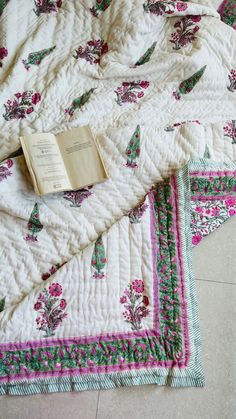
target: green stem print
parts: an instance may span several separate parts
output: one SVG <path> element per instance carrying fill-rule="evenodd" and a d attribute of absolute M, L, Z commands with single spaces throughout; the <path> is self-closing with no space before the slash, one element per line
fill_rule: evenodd
<path fill-rule="evenodd" d="M 1 313 L 4 309 L 5 305 L 5 298 L 6 297 L 0 299 L 0 311 Z"/>
<path fill-rule="evenodd" d="M 206 65 L 199 70 L 190 77 L 187 79 L 181 82 L 178 89 L 173 92 L 173 95 L 177 101 L 181 99 L 181 95 L 190 93 L 195 86 L 198 82 L 202 76 L 206 68 Z"/>
<path fill-rule="evenodd" d="M 140 127 L 138 124 L 131 138 L 126 149 L 126 154 L 127 158 L 126 167 L 135 168 L 138 166 L 136 161 L 140 154 Z"/>
<path fill-rule="evenodd" d="M 154 42 L 140 58 L 135 64 L 135 66 L 139 66 L 144 64 L 148 62 L 149 62 L 150 59 L 155 49 L 157 42 Z"/>
<path fill-rule="evenodd" d="M 112 1 L 113 0 L 96 0 L 95 6 L 89 9 L 92 15 L 96 17 L 99 17 L 102 13 L 103 12 L 109 7 Z"/>
<path fill-rule="evenodd" d="M 28 230 L 29 232 L 25 238 L 26 241 L 36 242 L 38 241 L 37 237 L 37 233 L 39 233 L 43 228 L 43 226 L 40 221 L 39 216 L 39 210 L 38 205 L 39 204 L 35 203 L 28 222 L 27 227 L 28 225 Z"/>
<path fill-rule="evenodd" d="M 103 272 L 102 271 L 105 266 L 107 261 L 106 257 L 105 250 L 102 238 L 102 236 L 100 236 L 95 243 L 91 261 L 92 268 L 95 270 L 93 277 L 97 279 L 101 279 L 105 276 Z"/>
<path fill-rule="evenodd" d="M 22 62 L 27 71 L 29 70 L 31 65 L 36 65 L 38 66 L 44 58 L 50 54 L 56 47 L 57 46 L 54 46 L 49 48 L 40 50 L 40 51 L 33 52 L 29 54 L 26 60 L 23 59 Z"/>
<path fill-rule="evenodd" d="M 69 116 L 73 116 L 73 115 L 76 109 L 81 109 L 84 104 L 90 99 L 90 97 L 94 91 L 95 89 L 93 88 L 91 89 L 83 94 L 83 95 L 73 100 L 72 104 L 68 107 L 70 108 L 65 109 L 65 114 L 66 112 Z"/>

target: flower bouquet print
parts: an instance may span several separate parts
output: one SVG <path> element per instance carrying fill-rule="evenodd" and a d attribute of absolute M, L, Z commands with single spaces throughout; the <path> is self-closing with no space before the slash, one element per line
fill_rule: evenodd
<path fill-rule="evenodd" d="M 30 91 L 25 91 L 22 93 L 19 92 L 15 94 L 13 98 L 7 100 L 6 104 L 4 104 L 5 112 L 3 116 L 6 121 L 10 121 L 16 119 L 24 119 L 29 115 L 35 110 L 34 107 L 40 102 L 41 98 L 41 94 L 39 92 L 35 92 L 32 90 L 28 90 Z"/>
<path fill-rule="evenodd" d="M 126 322 L 130 324 L 132 330 L 137 330 L 142 329 L 141 323 L 143 318 L 148 316 L 150 312 L 147 307 L 149 304 L 149 300 L 147 296 L 143 295 L 144 289 L 144 285 L 143 281 L 139 279 L 135 279 L 125 290 L 122 297 L 120 299 L 120 303 L 124 306 L 123 316 Z"/>
<path fill-rule="evenodd" d="M 67 304 L 65 299 L 61 298 L 62 292 L 62 286 L 57 283 L 52 283 L 49 287 L 49 289 L 45 288 L 42 291 L 39 295 L 37 300 L 34 305 L 34 309 L 37 313 L 38 317 L 36 318 L 37 330 L 45 332 L 44 338 L 50 337 L 55 335 L 55 331 L 60 324 L 67 315 L 65 312 L 65 309 Z"/>

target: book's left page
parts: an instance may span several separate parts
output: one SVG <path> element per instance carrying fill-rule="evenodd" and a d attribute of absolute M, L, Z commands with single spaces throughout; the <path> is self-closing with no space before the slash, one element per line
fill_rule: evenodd
<path fill-rule="evenodd" d="M 49 133 L 41 133 L 39 134 L 27 134 L 20 138 L 27 165 L 32 179 L 35 192 L 39 195 L 50 193 L 63 191 L 72 189 L 67 173 L 55 136 Z"/>

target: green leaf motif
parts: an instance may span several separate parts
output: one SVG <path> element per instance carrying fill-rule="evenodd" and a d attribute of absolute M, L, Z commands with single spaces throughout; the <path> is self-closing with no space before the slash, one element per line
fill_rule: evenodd
<path fill-rule="evenodd" d="M 10 0 L 0 0 L 0 17 L 2 14 L 4 9 L 7 5 L 9 1 Z"/>
<path fill-rule="evenodd" d="M 133 168 L 137 167 L 137 163 L 136 161 L 137 159 L 140 155 L 140 127 L 138 124 L 127 146 L 126 151 L 127 161 L 126 166 L 129 167 Z"/>
<path fill-rule="evenodd" d="M 150 59 L 155 49 L 157 42 L 154 42 L 140 58 L 135 64 L 135 66 L 139 66 L 144 64 L 148 62 L 149 62 Z"/>
<path fill-rule="evenodd" d="M 72 104 L 68 107 L 70 108 L 65 109 L 65 113 L 66 113 L 70 116 L 72 116 L 73 115 L 75 110 L 77 109 L 81 109 L 83 105 L 85 105 L 88 101 L 90 98 L 95 89 L 96 88 L 91 88 L 90 90 L 86 92 L 81 96 L 73 100 Z"/>
<path fill-rule="evenodd" d="M 0 300 L 0 311 L 1 313 L 4 309 L 5 305 L 5 297 L 1 299 Z"/>
<path fill-rule="evenodd" d="M 207 66 L 205 65 L 199 70 L 190 77 L 179 84 L 178 90 L 173 91 L 173 95 L 177 101 L 181 99 L 181 95 L 190 93 L 201 78 L 204 73 Z"/>
<path fill-rule="evenodd" d="M 97 17 L 109 7 L 112 1 L 113 0 L 96 0 L 95 6 L 90 8 L 90 12 L 91 12 L 93 16 Z"/>
<path fill-rule="evenodd" d="M 103 274 L 102 270 L 105 266 L 107 261 L 106 258 L 105 250 L 102 238 L 102 236 L 100 236 L 95 243 L 94 247 L 94 251 L 93 251 L 91 263 L 92 267 L 96 270 L 95 274 L 93 276 L 96 278 L 103 278 L 104 276 L 104 272 Z"/>
<path fill-rule="evenodd" d="M 190 92 L 201 78 L 206 68 L 206 65 L 199 70 L 195 73 L 189 78 L 180 83 L 179 88 L 179 92 L 183 94 L 186 94 Z"/>
<path fill-rule="evenodd" d="M 57 47 L 55 46 L 49 48 L 40 50 L 40 51 L 33 52 L 29 54 L 27 60 L 22 60 L 23 63 L 26 69 L 29 70 L 30 66 L 33 65 L 39 65 L 43 59 L 47 56 L 52 53 L 52 51 Z"/>
<path fill-rule="evenodd" d="M 72 107 L 73 105 L 75 109 L 79 109 L 89 100 L 91 95 L 95 89 L 91 88 L 93 89 L 91 89 L 87 92 L 85 93 L 81 96 L 77 98 L 72 102 Z"/>

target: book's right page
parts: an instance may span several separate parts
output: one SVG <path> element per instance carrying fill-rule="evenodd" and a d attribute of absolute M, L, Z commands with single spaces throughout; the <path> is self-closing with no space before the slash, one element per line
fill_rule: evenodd
<path fill-rule="evenodd" d="M 92 132 L 89 126 L 84 126 L 61 133 L 56 136 L 57 141 L 64 163 L 71 185 L 71 189 L 75 190 L 87 186 L 101 182 L 107 179 L 108 176 L 105 168 Z"/>

